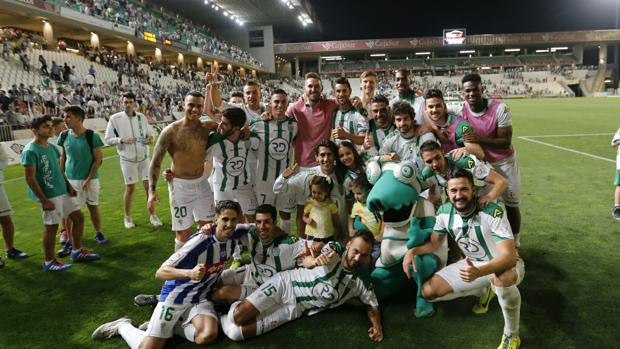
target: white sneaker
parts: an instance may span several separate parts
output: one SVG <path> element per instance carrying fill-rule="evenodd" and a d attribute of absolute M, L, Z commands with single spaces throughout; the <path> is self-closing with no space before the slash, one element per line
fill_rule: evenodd
<path fill-rule="evenodd" d="M 123 317 L 117 320 L 103 324 L 94 331 L 91 336 L 92 339 L 109 339 L 114 336 L 118 335 L 118 330 L 121 325 L 125 323 L 132 324 L 132 320 L 127 317 Z"/>
<path fill-rule="evenodd" d="M 157 215 L 153 214 L 154 215 L 150 215 L 150 222 L 153 226 L 158 227 L 163 225 L 163 224 L 160 219 L 159 219 Z"/>
<path fill-rule="evenodd" d="M 126 229 L 130 229 L 135 228 L 135 224 L 132 221 L 131 217 L 127 216 L 125 216 L 124 219 L 124 226 Z"/>

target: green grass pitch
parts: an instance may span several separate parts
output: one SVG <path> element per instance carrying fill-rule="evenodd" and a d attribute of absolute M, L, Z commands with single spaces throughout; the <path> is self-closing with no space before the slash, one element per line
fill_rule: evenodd
<path fill-rule="evenodd" d="M 517 149 L 522 179 L 522 255 L 526 264 L 526 276 L 522 284 L 521 335 L 524 348 L 616 348 L 617 322 L 620 317 L 620 281 L 616 274 L 620 257 L 620 223 L 612 218 L 614 162 L 566 151 L 570 149 L 615 161 L 615 151 L 609 146 L 612 133 L 620 126 L 620 99 L 607 98 L 585 99 L 563 99 L 513 100 L 507 102 L 511 108 L 514 125 L 513 143 Z M 101 206 L 104 231 L 110 242 L 105 247 L 94 246 L 92 226 L 87 218 L 85 234 L 86 245 L 102 255 L 102 260 L 89 264 L 76 264 L 68 272 L 46 273 L 41 270 L 42 254 L 41 240 L 42 224 L 39 205 L 27 199 L 22 167 L 16 166 L 6 169 L 4 186 L 15 210 L 16 246 L 32 255 L 25 261 L 8 260 L 5 268 L 0 271 L 0 348 L 125 348 L 125 344 L 119 337 L 105 342 L 93 342 L 89 335 L 100 324 L 128 314 L 137 325 L 151 317 L 151 309 L 134 307 L 132 300 L 135 294 L 157 292 L 162 283 L 154 278 L 154 272 L 173 250 L 173 243 L 165 184 L 160 181 L 159 192 L 162 202 L 157 209 L 166 225 L 156 230 L 148 224 L 144 192 L 137 192 L 133 218 L 138 227 L 130 231 L 123 228 L 123 185 L 115 149 L 106 149 L 101 176 L 102 185 Z M 353 304 L 296 321 L 263 336 L 243 343 L 235 343 L 222 336 L 211 348 L 319 348 L 334 345 L 345 348 L 495 348 L 499 343 L 503 326 L 501 311 L 495 300 L 488 314 L 477 316 L 469 310 L 476 300 L 469 298 L 436 304 L 437 314 L 431 319 L 416 319 L 413 315 L 414 303 L 406 295 L 388 303 L 383 312 L 384 342 L 372 344 L 365 335 L 369 325 L 364 309 Z M 519 138 L 525 136 L 593 134 L 588 136 L 527 138 L 566 148 L 560 149 Z M 168 348 L 194 348 L 193 344 L 180 339 L 169 341 Z"/>

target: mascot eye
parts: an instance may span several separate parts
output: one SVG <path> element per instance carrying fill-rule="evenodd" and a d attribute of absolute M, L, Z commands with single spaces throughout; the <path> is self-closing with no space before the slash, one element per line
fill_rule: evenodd
<path fill-rule="evenodd" d="M 399 168 L 394 171 L 394 175 L 396 179 L 405 184 L 409 184 L 411 183 L 414 178 L 415 180 L 416 171 L 415 166 L 411 163 L 405 162 L 401 162 L 403 163 L 399 164 Z"/>
<path fill-rule="evenodd" d="M 369 182 L 374 185 L 377 181 L 381 175 L 382 171 L 380 166 L 377 161 L 369 161 L 366 166 L 366 175 Z"/>

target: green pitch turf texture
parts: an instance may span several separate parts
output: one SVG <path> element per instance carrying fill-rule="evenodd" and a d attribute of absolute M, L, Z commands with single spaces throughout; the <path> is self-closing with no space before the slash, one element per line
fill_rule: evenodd
<path fill-rule="evenodd" d="M 609 146 L 612 133 L 620 126 L 620 98 L 582 99 L 549 99 L 508 101 L 514 120 L 513 142 L 518 152 L 522 184 L 522 255 L 526 264 L 526 276 L 522 284 L 521 333 L 523 348 L 617 348 L 618 322 L 620 315 L 620 283 L 617 274 L 620 257 L 620 222 L 612 219 L 614 163 L 523 140 L 522 136 L 592 134 L 606 133 L 602 135 L 528 138 L 615 161 L 615 151 Z M 157 210 L 165 225 L 155 230 L 147 222 L 144 192 L 138 190 L 133 215 L 137 228 L 130 230 L 123 229 L 123 183 L 115 150 L 110 148 L 104 151 L 105 160 L 101 172 L 101 209 L 104 231 L 110 243 L 97 247 L 93 240 L 93 229 L 87 217 L 85 233 L 86 246 L 101 254 L 102 260 L 88 264 L 75 264 L 71 270 L 58 273 L 42 272 L 41 221 L 39 205 L 27 199 L 22 167 L 15 166 L 5 170 L 5 189 L 15 210 L 16 246 L 32 255 L 25 261 L 8 260 L 5 268 L 0 271 L 0 348 L 125 348 L 125 343 L 118 337 L 101 343 L 90 340 L 90 333 L 102 323 L 127 315 L 138 325 L 151 317 L 151 307 L 137 308 L 131 301 L 137 293 L 157 293 L 162 282 L 155 279 L 154 272 L 171 253 L 173 246 L 166 186 L 161 180 L 158 189 L 162 201 Z M 383 311 L 384 341 L 375 345 L 367 339 L 368 322 L 364 309 L 354 304 L 292 322 L 270 333 L 243 343 L 234 343 L 221 335 L 211 348 L 324 348 L 329 347 L 358 348 L 497 348 L 502 333 L 503 321 L 498 302 L 494 300 L 487 315 L 475 315 L 469 311 L 476 299 L 470 298 L 436 304 L 437 315 L 429 319 L 415 319 L 413 295 L 409 294 L 386 304 Z M 194 348 L 193 344 L 177 338 L 168 342 L 168 348 Z"/>

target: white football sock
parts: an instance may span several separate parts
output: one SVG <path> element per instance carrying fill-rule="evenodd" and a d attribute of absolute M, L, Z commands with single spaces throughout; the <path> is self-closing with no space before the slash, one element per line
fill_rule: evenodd
<path fill-rule="evenodd" d="M 138 349 L 145 336 L 146 336 L 146 332 L 140 330 L 136 328 L 128 322 L 127 322 L 120 325 L 118 329 L 119 334 L 125 341 L 129 345 L 131 349 Z"/>
<path fill-rule="evenodd" d="M 227 337 L 234 341 L 240 341 L 244 339 L 243 336 L 241 327 L 235 324 L 230 320 L 228 315 L 226 313 L 220 317 L 220 322 L 223 331 Z"/>
<path fill-rule="evenodd" d="M 175 239 L 175 252 L 182 248 L 184 246 L 185 242 L 183 242 L 177 239 Z"/>
<path fill-rule="evenodd" d="M 286 234 L 290 234 L 291 232 L 291 220 L 289 219 L 287 220 L 281 220 L 281 228 Z"/>
<path fill-rule="evenodd" d="M 494 291 L 498 297 L 498 301 L 501 307 L 505 323 L 504 333 L 507 336 L 519 335 L 520 308 L 521 304 L 521 298 L 520 293 L 516 285 L 508 287 L 501 287 L 493 286 Z"/>
<path fill-rule="evenodd" d="M 191 342 L 195 342 L 195 334 L 196 330 L 195 326 L 191 323 L 189 323 L 185 325 L 182 325 L 179 321 L 174 327 L 173 331 L 175 335 L 186 338 L 187 340 Z"/>

